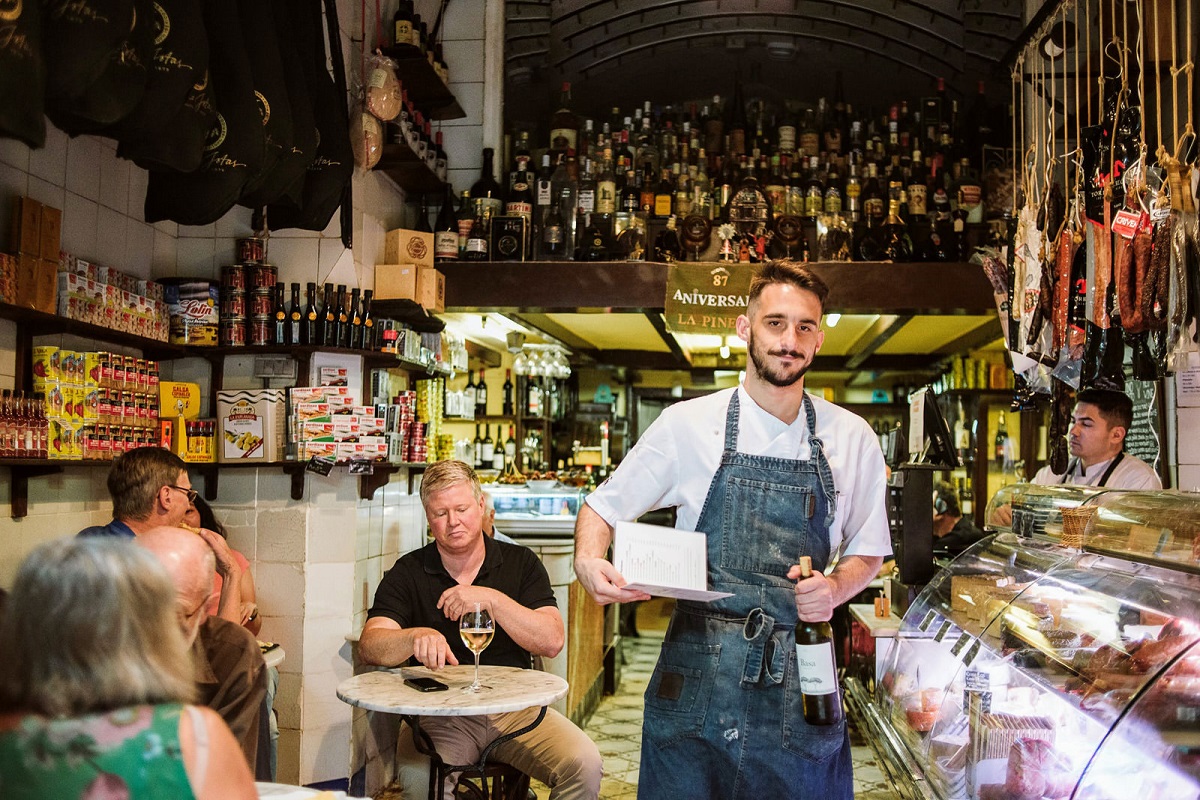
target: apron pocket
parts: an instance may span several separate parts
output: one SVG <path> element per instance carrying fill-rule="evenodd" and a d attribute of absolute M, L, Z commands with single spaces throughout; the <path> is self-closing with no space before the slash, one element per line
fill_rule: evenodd
<path fill-rule="evenodd" d="M 834 725 L 809 725 L 804 718 L 800 685 L 793 656 L 789 661 L 785 686 L 785 705 L 782 723 L 782 737 L 784 749 L 807 760 L 820 763 L 828 760 L 839 752 L 846 740 L 845 719 Z"/>
<path fill-rule="evenodd" d="M 657 746 L 664 746 L 677 739 L 698 735 L 702 731 L 712 692 L 720 651 L 720 645 L 685 644 L 666 642 L 644 696 L 645 711 L 648 722 L 644 727 L 644 734 L 652 739 Z"/>
<path fill-rule="evenodd" d="M 751 480 L 731 476 L 725 495 L 724 524 L 721 546 L 721 566 L 726 569 L 747 571 L 784 578 L 801 554 L 812 554 L 807 542 L 810 523 L 817 510 L 816 496 L 810 487 Z"/>

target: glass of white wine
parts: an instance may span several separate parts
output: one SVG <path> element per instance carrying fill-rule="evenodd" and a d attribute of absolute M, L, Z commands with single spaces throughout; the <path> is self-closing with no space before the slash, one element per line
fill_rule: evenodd
<path fill-rule="evenodd" d="M 465 645 L 474 653 L 475 671 L 473 683 L 462 690 L 464 692 L 478 692 L 482 690 L 491 688 L 480 683 L 479 676 L 479 661 L 481 652 L 488 647 L 494 637 L 494 622 L 489 612 L 481 607 L 480 603 L 475 603 L 473 611 L 465 612 L 460 619 L 460 637 Z"/>

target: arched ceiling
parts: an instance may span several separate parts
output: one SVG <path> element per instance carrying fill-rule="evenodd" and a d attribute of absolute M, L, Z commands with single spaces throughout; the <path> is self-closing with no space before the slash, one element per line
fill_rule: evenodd
<path fill-rule="evenodd" d="M 732 92 L 735 72 L 744 80 L 746 98 L 791 99 L 814 103 L 819 96 L 833 97 L 836 74 L 843 74 L 846 100 L 862 111 L 933 93 L 934 79 L 944 76 L 952 97 L 973 94 L 977 80 L 1008 79 L 997 74 L 996 65 L 1023 28 L 1022 0 L 506 0 L 506 117 L 511 125 L 542 126 L 556 107 L 561 81 L 571 80 L 576 111 L 586 116 L 606 118 L 614 105 L 626 113 L 646 99 L 656 104 L 702 101 L 715 93 L 727 97 Z"/>

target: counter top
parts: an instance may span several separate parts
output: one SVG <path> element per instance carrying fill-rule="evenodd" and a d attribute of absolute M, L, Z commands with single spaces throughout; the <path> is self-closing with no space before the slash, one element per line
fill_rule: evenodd
<path fill-rule="evenodd" d="M 894 638 L 900 627 L 902 619 L 893 612 L 888 618 L 879 618 L 875 616 L 874 606 L 866 604 L 850 604 L 849 609 L 851 616 L 865 626 L 872 637 L 877 638 Z"/>

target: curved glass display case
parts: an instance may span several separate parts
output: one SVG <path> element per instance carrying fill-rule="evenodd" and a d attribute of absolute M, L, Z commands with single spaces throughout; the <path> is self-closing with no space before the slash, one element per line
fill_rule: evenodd
<path fill-rule="evenodd" d="M 1065 547 L 1004 532 L 981 541 L 940 572 L 906 613 L 867 723 L 893 753 L 880 753 L 902 769 L 887 768 L 891 775 L 911 778 L 899 791 L 907 797 L 984 800 L 1025 800 L 1071 798 L 1200 799 L 1200 576 L 1188 571 Z M 1091 524 L 1098 530 L 1129 510 L 1132 493 L 1105 493 Z M 1141 524 L 1154 527 L 1154 514 L 1145 503 Z"/>
<path fill-rule="evenodd" d="M 993 531 L 1010 531 L 1023 536 L 1045 535 L 1056 539 L 1063 531 L 1063 511 L 1093 505 L 1100 497 L 1114 491 L 1100 488 L 1068 485 L 1040 485 L 1028 483 L 1019 483 L 1004 486 L 993 496 L 985 512 L 985 529 Z"/>
<path fill-rule="evenodd" d="M 1192 572 L 1200 573 L 1200 495 L 1188 492 L 1172 491 L 1148 492 L 1109 492 L 1095 499 L 1095 511 L 1090 517 L 1084 535 L 1085 550 Z"/>

